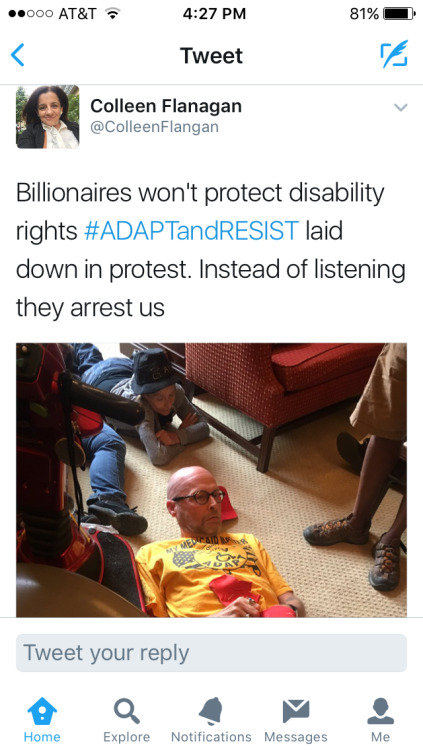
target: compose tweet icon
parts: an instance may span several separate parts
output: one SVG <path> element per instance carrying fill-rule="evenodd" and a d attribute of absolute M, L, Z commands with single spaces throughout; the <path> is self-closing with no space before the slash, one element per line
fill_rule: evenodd
<path fill-rule="evenodd" d="M 299 699 L 301 700 L 283 700 L 283 723 L 286 723 L 289 719 L 294 718 L 309 718 L 310 712 L 310 705 L 309 700 Z"/>

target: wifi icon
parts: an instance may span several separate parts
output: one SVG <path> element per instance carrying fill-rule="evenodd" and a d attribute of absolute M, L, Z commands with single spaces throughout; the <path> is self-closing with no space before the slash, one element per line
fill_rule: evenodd
<path fill-rule="evenodd" d="M 113 7 L 106 9 L 105 11 L 109 17 L 113 19 L 120 13 L 120 9 Z"/>

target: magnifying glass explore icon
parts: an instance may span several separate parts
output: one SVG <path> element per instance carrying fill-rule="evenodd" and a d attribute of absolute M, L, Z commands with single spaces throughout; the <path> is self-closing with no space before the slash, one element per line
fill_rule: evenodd
<path fill-rule="evenodd" d="M 114 711 L 117 716 L 122 719 L 131 718 L 134 723 L 138 724 L 141 722 L 138 718 L 134 713 L 135 708 L 133 703 L 130 699 L 124 698 L 120 698 L 122 699 L 118 699 L 114 705 Z M 127 704 L 128 710 L 123 712 L 120 709 L 121 704 Z"/>

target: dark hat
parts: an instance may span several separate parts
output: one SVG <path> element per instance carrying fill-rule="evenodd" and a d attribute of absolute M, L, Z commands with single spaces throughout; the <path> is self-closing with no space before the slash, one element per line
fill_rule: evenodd
<path fill-rule="evenodd" d="M 171 385 L 178 381 L 178 377 L 174 372 L 164 352 L 158 348 L 153 348 L 137 352 L 134 356 L 134 377 L 131 386 L 135 394 L 147 394 L 154 393 L 161 389 Z"/>

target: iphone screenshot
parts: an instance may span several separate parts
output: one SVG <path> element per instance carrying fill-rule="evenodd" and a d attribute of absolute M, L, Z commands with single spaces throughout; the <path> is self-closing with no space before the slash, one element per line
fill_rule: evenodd
<path fill-rule="evenodd" d="M 421 336 L 423 4 L 356 6 L 344 0 L 253 0 L 205 5 L 184 0 L 123 0 L 74 6 L 41 0 L 8 0 L 1 9 L 0 121 L 1 161 L 2 480 L 0 636 L 3 743 L 12 750 L 28 747 L 95 748 L 326 748 L 335 750 L 420 748 L 422 647 L 421 478 Z"/>

